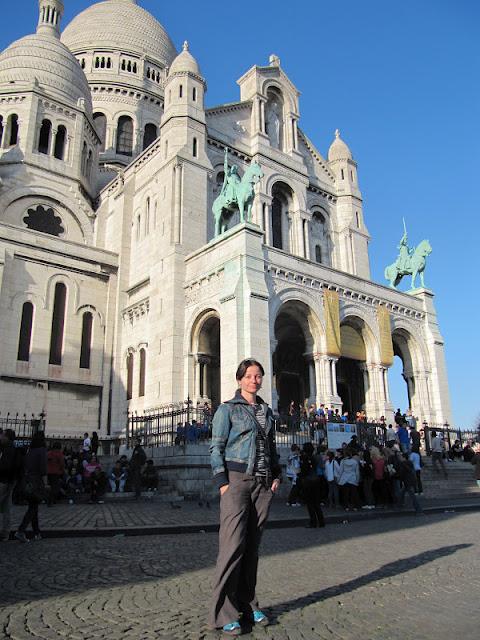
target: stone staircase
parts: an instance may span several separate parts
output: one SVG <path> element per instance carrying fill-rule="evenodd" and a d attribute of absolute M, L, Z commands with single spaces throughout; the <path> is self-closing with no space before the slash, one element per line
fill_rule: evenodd
<path fill-rule="evenodd" d="M 424 490 L 424 496 L 429 499 L 447 499 L 451 498 L 460 499 L 478 499 L 480 496 L 480 491 L 477 486 L 474 477 L 474 468 L 470 463 L 466 463 L 462 460 L 458 460 L 454 462 L 445 461 L 445 465 L 448 475 L 447 479 L 444 478 L 442 473 L 437 473 L 433 468 L 431 458 L 423 455 L 424 466 L 422 469 L 422 482 Z"/>

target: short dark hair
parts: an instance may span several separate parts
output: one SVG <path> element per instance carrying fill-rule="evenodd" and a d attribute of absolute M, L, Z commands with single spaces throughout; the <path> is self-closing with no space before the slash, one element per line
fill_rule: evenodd
<path fill-rule="evenodd" d="M 265 374 L 264 369 L 260 362 L 252 358 L 242 360 L 238 366 L 236 373 L 236 381 L 240 380 L 244 377 L 246 373 L 248 368 L 252 366 L 257 366 L 260 370 L 263 377 Z"/>

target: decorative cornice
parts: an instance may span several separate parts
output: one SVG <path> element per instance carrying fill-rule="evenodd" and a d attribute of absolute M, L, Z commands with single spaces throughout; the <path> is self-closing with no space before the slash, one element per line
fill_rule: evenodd
<path fill-rule="evenodd" d="M 132 326 L 135 322 L 148 314 L 150 305 L 149 298 L 144 298 L 144 299 L 130 306 L 125 308 L 122 312 L 122 317 L 124 322 L 129 321 Z"/>
<path fill-rule="evenodd" d="M 284 283 L 302 287 L 320 292 L 324 289 L 335 290 L 344 301 L 353 301 L 372 308 L 375 308 L 383 305 L 393 313 L 399 316 L 405 316 L 414 319 L 424 319 L 425 314 L 400 304 L 391 303 L 377 296 L 369 295 L 349 287 L 333 284 L 322 279 L 318 279 L 287 268 L 282 267 L 269 263 L 265 263 L 265 271 L 273 278 Z"/>
<path fill-rule="evenodd" d="M 238 102 L 232 103 L 228 103 L 209 108 L 205 110 L 207 116 L 225 113 L 228 113 L 244 109 L 244 108 L 251 107 L 253 103 L 250 99 L 249 101 Z"/>

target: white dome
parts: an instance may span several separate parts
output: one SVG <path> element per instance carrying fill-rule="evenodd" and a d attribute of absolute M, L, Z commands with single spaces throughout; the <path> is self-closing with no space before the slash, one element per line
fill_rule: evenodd
<path fill-rule="evenodd" d="M 329 149 L 328 154 L 328 161 L 330 162 L 338 160 L 352 160 L 353 158 L 352 154 L 349 148 L 345 142 L 340 138 L 340 133 L 338 129 L 335 132 L 335 139 Z"/>
<path fill-rule="evenodd" d="M 36 78 L 41 88 L 59 99 L 77 104 L 79 99 L 84 99 L 86 112 L 91 113 L 92 107 L 90 90 L 85 76 L 77 60 L 67 47 L 61 43 L 57 36 L 44 33 L 37 33 L 22 38 L 9 46 L 0 56 L 0 84 L 31 84 Z"/>
<path fill-rule="evenodd" d="M 200 68 L 196 60 L 189 51 L 188 41 L 185 41 L 184 43 L 182 52 L 176 57 L 171 66 L 169 71 L 169 75 L 176 73 L 189 72 L 197 76 L 201 76 Z"/>
<path fill-rule="evenodd" d="M 96 49 L 100 50 L 104 49 L 136 54 L 142 56 L 146 54 L 165 66 L 169 66 L 177 55 L 174 45 L 162 25 L 148 12 L 136 4 L 136 0 L 105 0 L 94 4 L 82 12 L 71 21 L 62 34 L 62 40 L 69 49 L 75 53 Z"/>

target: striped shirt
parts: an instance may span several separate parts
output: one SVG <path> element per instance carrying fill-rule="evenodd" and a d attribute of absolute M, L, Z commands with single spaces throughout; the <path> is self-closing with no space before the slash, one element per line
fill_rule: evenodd
<path fill-rule="evenodd" d="M 256 446 L 256 454 L 254 466 L 254 476 L 266 477 L 270 472 L 270 459 L 269 444 L 266 432 L 266 416 L 264 410 L 263 405 L 259 404 L 252 405 L 257 423 Z"/>

